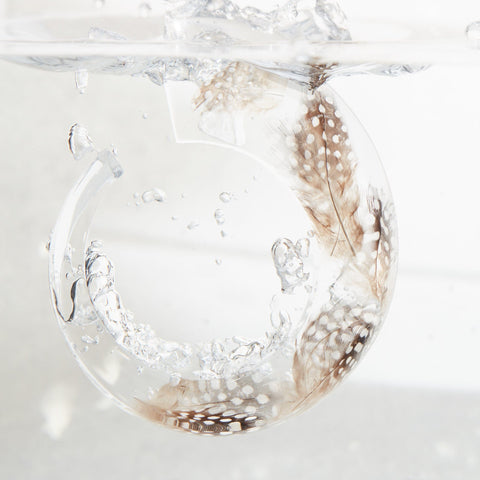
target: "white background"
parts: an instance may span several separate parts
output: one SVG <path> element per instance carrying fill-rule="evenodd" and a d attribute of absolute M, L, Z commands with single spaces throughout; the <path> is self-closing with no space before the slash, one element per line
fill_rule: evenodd
<path fill-rule="evenodd" d="M 65 141 L 68 126 L 77 121 L 88 122 L 95 136 L 105 142 L 113 141 L 105 124 L 115 124 L 115 130 L 122 138 L 120 151 L 126 156 L 148 154 L 148 148 L 129 152 L 128 139 L 130 135 L 171 135 L 164 117 L 165 101 L 159 88 L 140 79 L 99 76 L 90 78 L 88 105 L 99 105 L 94 119 L 83 98 L 75 92 L 73 75 L 46 73 L 2 62 L 0 66 L 0 158 L 1 282 L 0 309 L 3 313 L 0 337 L 2 392 L 0 396 L 0 477 L 20 479 L 84 478 L 239 479 L 342 479 L 395 480 L 478 479 L 480 475 L 480 440 L 479 309 L 480 275 L 478 194 L 480 165 L 478 142 L 480 130 L 479 102 L 480 66 L 436 66 L 415 75 L 395 78 L 368 76 L 337 79 L 332 83 L 369 132 L 385 165 L 397 206 L 401 253 L 396 295 L 383 330 L 363 362 L 346 383 L 303 416 L 255 434 L 222 439 L 199 438 L 171 432 L 128 415 L 109 404 L 82 375 L 65 344 L 49 306 L 45 244 L 63 199 L 84 166 L 71 163 Z M 411 4 L 421 15 L 447 8 L 446 2 L 436 2 L 434 10 Z M 385 2 L 385 14 L 393 18 L 396 4 Z M 456 19 L 457 4 L 448 3 L 448 9 Z M 118 124 L 118 118 L 130 118 L 129 124 Z"/>

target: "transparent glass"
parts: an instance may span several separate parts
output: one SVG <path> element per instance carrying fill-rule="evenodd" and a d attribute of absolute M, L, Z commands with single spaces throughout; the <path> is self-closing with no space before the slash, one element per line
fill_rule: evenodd
<path fill-rule="evenodd" d="M 325 86 L 308 94 L 250 65 L 236 62 L 227 66 L 203 86 L 173 82 L 166 85 L 176 135 L 187 142 L 179 145 L 159 141 L 153 158 L 121 164 L 112 150 L 95 151 L 90 136 L 77 125 L 70 132 L 70 148 L 78 157 L 82 146 L 96 158 L 68 196 L 50 240 L 50 280 L 54 304 L 61 326 L 78 360 L 96 383 L 130 409 L 162 424 L 195 432 L 227 434 L 255 428 L 282 419 L 305 408 L 339 382 L 357 362 L 380 326 L 392 293 L 396 259 L 396 227 L 392 201 L 373 147 L 359 123 Z M 105 364 L 113 364 L 118 375 L 113 383 Z"/>
<path fill-rule="evenodd" d="M 348 475 L 370 462 L 369 477 L 440 478 L 453 470 L 470 479 L 478 475 L 478 386 L 473 353 L 478 339 L 474 300 L 478 277 L 478 256 L 474 254 L 479 225 L 472 217 L 476 175 L 469 175 L 475 150 L 477 58 L 474 5 L 462 2 L 453 9 L 436 2 L 434 22 L 429 2 L 391 6 L 344 2 L 351 42 L 339 27 L 332 38 L 284 38 L 282 33 L 235 29 L 237 43 L 222 44 L 227 25 L 217 21 L 202 40 L 195 38 L 211 20 L 173 22 L 173 38 L 163 39 L 162 5 L 104 2 L 41 5 L 28 2 L 3 2 L 7 23 L 1 46 L 5 109 L 3 119 L 4 206 L 20 191 L 22 200 L 1 213 L 12 230 L 5 235 L 6 251 L 17 253 L 6 260 L 5 306 L 10 334 L 3 348 L 13 365 L 2 374 L 14 391 L 14 400 L 4 400 L 12 430 L 46 432 L 50 438 L 66 438 L 67 427 L 87 423 L 103 441 L 104 454 L 118 436 L 117 452 L 154 451 L 155 438 L 165 438 L 102 407 L 68 364 L 49 322 L 45 248 L 50 232 L 50 281 L 61 324 L 73 351 L 90 376 L 125 408 L 176 428 L 207 433 L 234 433 L 277 421 L 303 409 L 317 393 L 331 389 L 308 348 L 329 334 L 310 324 L 333 299 L 351 300 L 347 291 L 374 293 L 359 280 L 356 255 L 333 248 L 317 230 L 301 188 L 299 165 L 313 167 L 298 157 L 298 133 L 313 104 L 322 105 L 328 96 L 343 117 L 356 157 L 355 183 L 363 209 L 358 218 L 366 231 L 375 224 L 373 191 L 380 191 L 382 203 L 391 204 L 389 191 L 368 133 L 373 138 L 392 183 L 400 225 L 402 253 L 397 301 L 376 346 L 346 384 L 303 417 L 246 441 L 235 435 L 236 454 L 253 456 L 253 465 L 229 466 L 233 477 L 279 478 L 299 471 L 307 479 L 320 472 L 327 476 Z M 227 91 L 221 76 L 229 67 L 238 70 L 247 63 L 268 87 L 250 93 L 245 105 L 235 96 L 235 113 L 211 104 L 209 97 Z M 169 452 L 159 453 L 169 475 L 186 476 L 187 468 L 174 464 L 169 454 L 189 447 L 191 439 L 180 437 Z M 88 444 L 88 435 L 76 432 L 74 444 L 61 443 L 65 458 L 57 469 L 66 471 L 67 460 Z M 286 331 L 288 340 L 272 352 L 264 340 Z M 40 397 L 40 405 L 15 384 L 20 375 Z M 198 466 L 209 449 L 192 443 L 193 458 Z M 113 311 L 100 293 L 105 285 L 115 294 Z M 323 350 L 333 363 L 343 360 L 332 344 Z M 344 283 L 331 281 L 344 266 L 352 271 Z M 376 332 L 390 300 L 386 298 L 379 303 Z M 125 436 L 126 425 L 137 433 L 143 448 Z M 121 332 L 111 323 L 112 312 L 125 320 Z M 21 457 L 14 453 L 5 465 L 20 468 Z M 20 415 L 40 409 L 41 421 Z M 300 381 L 288 375 L 300 361 Z M 339 464 L 338 454 L 347 450 L 350 462 Z M 149 460 L 137 467 L 141 473 L 154 468 Z M 268 461 L 273 451 L 281 452 L 278 462 Z M 385 424 L 399 434 L 388 439 Z M 43 72 L 14 64 L 40 65 Z M 351 341 L 342 345 L 346 363 Z M 208 471 L 199 466 L 198 478 L 207 478 Z M 311 96 L 312 78 L 321 90 Z M 462 416 L 452 411 L 451 404 L 461 405 Z M 106 463 L 94 458 L 91 471 Z M 312 257 L 303 258 L 305 239 Z M 360 294 L 362 307 L 368 304 L 368 295 Z M 219 453 L 228 456 L 226 448 L 217 442 Z M 25 366 L 34 361 L 36 376 Z M 30 467 L 40 469 L 40 455 Z M 298 446 L 286 441 L 294 433 Z M 33 300 L 24 302 L 27 287 Z M 390 273 L 381 284 L 391 286 Z M 315 443 L 324 455 L 308 446 Z M 462 158 L 458 169 L 451 161 Z"/>

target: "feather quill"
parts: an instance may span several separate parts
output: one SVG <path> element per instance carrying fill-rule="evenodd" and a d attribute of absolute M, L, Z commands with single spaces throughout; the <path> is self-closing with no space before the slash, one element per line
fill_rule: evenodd
<path fill-rule="evenodd" d="M 307 112 L 298 125 L 294 127 L 293 142 L 293 169 L 298 179 L 297 189 L 299 198 L 314 224 L 317 236 L 330 250 L 331 256 L 342 257 L 354 256 L 361 248 L 364 230 L 358 219 L 359 199 L 359 192 L 355 177 L 356 165 L 346 128 L 341 119 L 341 115 L 331 98 L 325 97 L 317 90 L 307 104 Z"/>
<path fill-rule="evenodd" d="M 325 82 L 332 66 L 312 66 L 311 86 L 314 90 L 307 100 L 305 112 L 289 137 L 297 197 L 312 220 L 318 241 L 327 247 L 331 256 L 343 260 L 358 274 L 369 291 L 365 293 L 367 301 L 340 298 L 332 292 L 330 301 L 309 322 L 297 340 L 292 367 L 293 380 L 274 389 L 262 384 L 255 385 L 250 375 L 235 380 L 223 379 L 208 381 L 183 379 L 175 386 L 169 385 L 162 387 L 148 401 L 138 400 L 142 415 L 171 427 L 198 433 L 225 434 L 250 430 L 285 414 L 304 410 L 340 382 L 355 365 L 375 333 L 382 311 L 393 261 L 394 221 L 392 205 L 384 202 L 376 189 L 369 192 L 367 203 L 374 222 L 368 227 L 360 218 L 360 192 L 356 176 L 356 161 L 346 126 L 334 101 L 315 88 Z M 205 112 L 225 111 L 232 112 L 246 108 L 263 110 L 275 106 L 271 99 L 265 101 L 265 93 L 278 84 L 269 73 L 247 63 L 235 62 L 219 73 L 208 83 L 200 87 L 200 92 L 194 100 L 194 107 Z M 224 398 L 222 391 L 230 394 Z"/>

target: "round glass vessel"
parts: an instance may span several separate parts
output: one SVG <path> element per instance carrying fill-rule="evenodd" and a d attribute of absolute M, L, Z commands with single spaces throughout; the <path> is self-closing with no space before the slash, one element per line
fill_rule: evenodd
<path fill-rule="evenodd" d="M 163 114 L 172 125 L 126 156 L 111 147 L 98 146 L 81 123 L 69 125 L 68 143 L 74 159 L 90 162 L 66 198 L 50 238 L 50 288 L 56 316 L 75 357 L 94 383 L 127 410 L 172 428 L 198 433 L 226 435 L 252 430 L 284 419 L 307 408 L 338 384 L 354 367 L 375 336 L 385 316 L 393 290 L 397 252 L 395 214 L 390 193 L 378 156 L 364 128 L 329 85 L 329 78 L 358 70 L 322 60 L 318 46 L 350 41 L 343 14 L 335 2 L 317 1 L 315 7 L 289 2 L 271 11 L 227 2 L 176 2 L 143 4 L 135 16 L 123 10 L 116 15 L 98 1 L 98 12 L 65 19 L 48 16 L 33 26 L 28 19 L 9 22 L 8 34 L 13 38 L 24 31 L 36 31 L 39 55 L 21 55 L 21 43 L 10 60 L 49 70 L 74 72 L 78 93 L 87 95 L 90 74 L 132 75 L 137 82 L 155 83 L 168 105 Z M 100 102 L 87 108 L 90 119 L 107 106 Z M 117 121 L 130 124 L 129 112 L 118 111 Z M 408 67 L 392 65 L 391 72 L 409 71 Z M 65 45 L 77 54 L 62 54 Z"/>
<path fill-rule="evenodd" d="M 91 156 L 93 161 L 67 197 L 50 241 L 50 279 L 54 305 L 63 331 L 80 364 L 97 385 L 110 394 L 127 409 L 164 425 L 194 432 L 225 435 L 253 429 L 276 422 L 305 409 L 330 390 L 351 370 L 376 334 L 391 297 L 396 253 L 395 222 L 390 194 L 376 153 L 362 126 L 332 90 L 324 85 L 308 89 L 246 62 L 230 62 L 204 82 L 168 82 L 165 86 L 176 138 L 161 144 L 155 162 L 138 160 L 124 168 L 114 149 L 97 150 L 84 127 L 74 124 L 68 140 L 75 157 Z"/>

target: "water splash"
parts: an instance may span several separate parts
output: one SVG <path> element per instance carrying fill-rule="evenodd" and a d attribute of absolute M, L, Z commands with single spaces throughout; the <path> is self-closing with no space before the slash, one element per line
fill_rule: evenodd
<path fill-rule="evenodd" d="M 298 0 L 290 0 L 268 12 L 253 6 L 240 7 L 237 3 L 227 0 L 217 0 L 213 3 L 202 0 L 178 0 L 164 5 L 159 22 L 163 21 L 165 25 L 164 35 L 157 36 L 155 41 L 180 41 L 200 45 L 225 47 L 233 44 L 244 45 L 258 38 L 259 43 L 290 40 L 301 41 L 341 41 L 350 40 L 350 35 L 347 29 L 344 15 L 337 3 L 332 0 L 319 0 L 315 3 Z M 181 81 L 190 80 L 202 85 L 225 67 L 228 62 L 224 59 L 200 59 L 193 54 L 189 57 L 127 56 L 111 57 L 105 56 L 89 58 L 83 56 L 57 57 L 20 57 L 15 60 L 57 71 L 75 71 L 77 87 L 80 93 L 85 93 L 88 83 L 88 72 L 96 72 L 144 76 L 160 86 L 167 81 Z M 88 32 L 89 40 L 100 42 L 127 42 L 131 39 L 123 31 L 108 31 L 93 25 Z M 258 63 L 267 68 L 293 72 L 298 66 L 269 61 Z M 148 2 L 142 2 L 138 7 L 138 16 L 143 17 L 151 16 L 152 7 Z M 102 7 L 105 2 L 96 2 L 97 7 Z M 306 58 L 307 71 L 310 60 Z"/>
<path fill-rule="evenodd" d="M 252 30 L 278 36 L 285 39 L 305 39 L 318 41 L 337 40 L 349 40 L 350 36 L 346 28 L 346 19 L 337 2 L 330 0 L 318 0 L 314 8 L 297 0 L 291 0 L 269 11 L 252 6 L 241 7 L 236 3 L 229 0 L 217 0 L 213 2 L 183 0 L 175 3 L 175 7 L 167 13 L 166 18 L 167 38 L 172 39 L 186 39 L 211 43 L 213 38 L 215 43 L 219 41 L 223 44 L 243 39 L 233 35 L 228 27 L 228 23 L 236 23 L 246 25 Z M 216 19 L 213 24 L 210 19 Z"/>
<path fill-rule="evenodd" d="M 88 248 L 85 257 L 85 273 L 88 295 L 107 331 L 124 350 L 150 368 L 160 369 L 171 373 L 193 369 L 197 378 L 209 378 L 213 375 L 230 376 L 244 370 L 248 365 L 258 367 L 262 355 L 268 355 L 280 351 L 284 356 L 289 351 L 286 344 L 294 323 L 289 317 L 295 313 L 289 313 L 290 306 L 282 304 L 280 316 L 272 312 L 271 320 L 272 330 L 266 333 L 265 338 L 254 340 L 237 336 L 229 338 L 217 339 L 197 344 L 182 344 L 161 339 L 148 324 L 140 324 L 135 321 L 134 314 L 126 309 L 119 293 L 116 289 L 115 267 L 104 251 L 103 242 L 93 241 Z M 97 337 L 84 336 L 82 340 L 89 345 L 98 343 Z M 221 258 L 217 257 L 214 261 L 218 267 L 223 263 Z M 277 299 L 275 303 L 280 305 L 281 299 Z"/>

